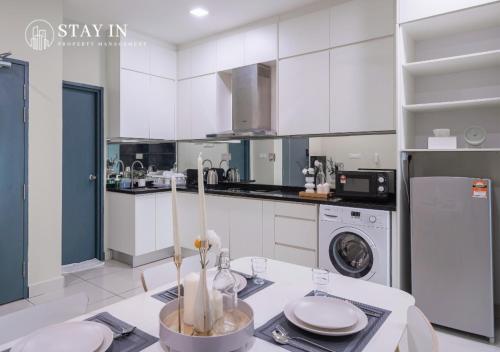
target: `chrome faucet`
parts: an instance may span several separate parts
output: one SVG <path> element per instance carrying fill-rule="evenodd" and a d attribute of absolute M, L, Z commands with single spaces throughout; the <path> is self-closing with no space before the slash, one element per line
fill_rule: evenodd
<path fill-rule="evenodd" d="M 210 163 L 210 168 L 214 167 L 213 166 L 213 164 L 211 160 L 210 159 L 206 159 L 204 160 L 203 161 L 202 165 L 204 168 L 205 163 L 208 162 Z"/>
<path fill-rule="evenodd" d="M 139 164 L 143 170 L 144 168 L 144 166 L 142 162 L 138 160 L 136 160 L 132 163 L 131 170 L 131 189 L 135 188 L 134 187 L 134 168 L 136 164 Z"/>
<path fill-rule="evenodd" d="M 119 159 L 114 162 L 119 164 L 118 169 L 118 174 L 120 174 L 120 164 L 121 166 L 122 172 L 125 172 L 125 166 L 123 161 Z"/>

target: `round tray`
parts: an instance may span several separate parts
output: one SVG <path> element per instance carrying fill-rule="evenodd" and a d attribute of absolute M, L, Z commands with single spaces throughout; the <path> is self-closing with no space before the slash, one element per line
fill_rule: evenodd
<path fill-rule="evenodd" d="M 238 309 L 249 317 L 249 322 L 236 332 L 218 336 L 193 336 L 181 334 L 176 331 L 169 328 L 164 322 L 168 316 L 177 311 L 178 304 L 177 299 L 167 303 L 162 309 L 159 316 L 160 324 L 159 333 L 160 343 L 165 350 L 171 352 L 243 352 L 247 351 L 253 342 L 254 326 L 254 316 L 252 308 L 244 301 L 238 299 Z"/>

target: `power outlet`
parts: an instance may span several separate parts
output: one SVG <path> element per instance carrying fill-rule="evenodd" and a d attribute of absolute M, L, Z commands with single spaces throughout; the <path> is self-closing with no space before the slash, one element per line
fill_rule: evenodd
<path fill-rule="evenodd" d="M 360 159 L 362 158 L 362 154 L 358 153 L 349 153 L 348 155 L 349 159 Z"/>
<path fill-rule="evenodd" d="M 136 155 L 135 159 L 138 160 L 143 160 L 143 154 L 141 153 L 136 153 Z"/>

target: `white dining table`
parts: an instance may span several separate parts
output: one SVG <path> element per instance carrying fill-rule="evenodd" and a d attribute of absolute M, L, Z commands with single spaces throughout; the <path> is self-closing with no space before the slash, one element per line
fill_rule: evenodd
<path fill-rule="evenodd" d="M 394 352 L 406 328 L 408 307 L 415 304 L 414 298 L 409 294 L 401 290 L 357 279 L 350 278 L 331 273 L 327 292 L 333 295 L 385 309 L 392 312 L 377 332 L 363 350 L 363 352 Z M 270 319 L 281 312 L 287 303 L 293 300 L 304 296 L 314 288 L 312 281 L 311 268 L 269 259 L 265 278 L 275 283 L 245 299 L 248 304 L 253 308 L 255 329 L 264 324 Z M 166 285 L 75 318 L 71 321 L 82 321 L 100 312 L 107 312 L 149 334 L 158 337 L 159 331 L 159 313 L 165 304 L 150 296 L 175 286 L 176 281 Z M 255 337 L 250 352 L 284 352 L 283 348 Z M 240 258 L 231 262 L 231 268 L 240 272 L 250 274 L 251 270 L 250 258 Z M 165 352 L 158 342 L 143 350 L 145 352 Z M 0 346 L 0 351 L 10 348 L 15 344 L 17 340 Z"/>

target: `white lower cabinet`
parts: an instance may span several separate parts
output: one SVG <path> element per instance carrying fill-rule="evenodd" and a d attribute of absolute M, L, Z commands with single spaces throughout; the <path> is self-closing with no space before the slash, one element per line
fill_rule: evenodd
<path fill-rule="evenodd" d="M 140 255 L 155 251 L 156 249 L 156 196 L 152 193 L 147 195 L 139 195 L 135 196 L 134 206 L 132 215 L 134 219 L 134 248 L 133 255 Z"/>
<path fill-rule="evenodd" d="M 171 197 L 170 193 L 158 193 L 139 195 L 135 195 L 107 192 L 107 225 L 109 240 L 109 249 L 120 252 L 134 257 L 164 249 L 173 245 L 173 237 L 171 220 Z"/>
<path fill-rule="evenodd" d="M 200 228 L 198 195 L 195 193 L 178 192 L 177 196 L 178 216 L 179 230 L 179 234 L 182 248 L 194 249 L 194 240 L 199 236 Z"/>
<path fill-rule="evenodd" d="M 277 244 L 276 244 L 274 248 L 274 259 L 286 262 L 305 266 L 310 267 L 317 267 L 317 252 L 315 251 L 308 250 Z"/>
<path fill-rule="evenodd" d="M 264 218 L 264 244 L 266 256 L 279 260 L 295 264 L 313 267 L 317 267 L 318 237 L 318 210 L 317 205 L 300 204 L 289 202 L 267 202 L 264 207 L 265 211 Z"/>
<path fill-rule="evenodd" d="M 227 197 L 217 196 L 207 196 L 207 224 L 208 228 L 215 231 L 221 239 L 222 247 L 230 248 L 230 224 L 229 215 L 230 203 Z"/>
<path fill-rule="evenodd" d="M 258 200 L 239 198 L 227 198 L 230 202 L 230 251 L 232 259 L 249 256 L 262 256 L 263 237 L 262 226 L 263 219 L 262 214 L 262 201 Z"/>
<path fill-rule="evenodd" d="M 155 199 L 156 197 L 156 207 L 155 211 L 156 217 L 155 222 L 156 244 L 156 249 L 162 249 L 167 248 L 173 246 L 173 239 L 172 216 L 171 217 L 172 209 L 172 204 L 171 193 L 157 193 Z"/>

